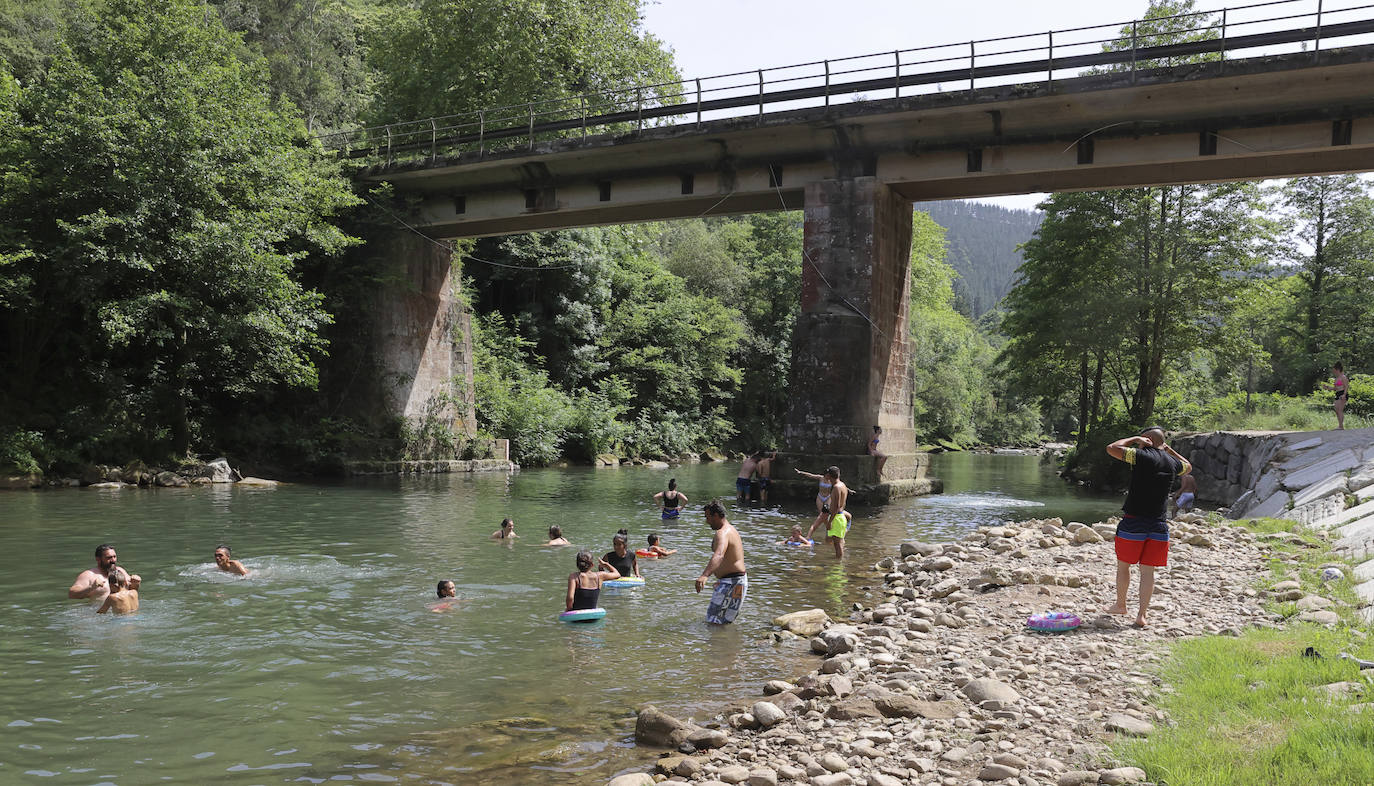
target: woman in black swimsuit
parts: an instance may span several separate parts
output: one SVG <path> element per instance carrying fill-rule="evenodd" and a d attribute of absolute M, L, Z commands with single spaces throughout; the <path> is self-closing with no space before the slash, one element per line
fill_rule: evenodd
<path fill-rule="evenodd" d="M 621 574 L 604 560 L 600 560 L 600 566 L 606 570 L 592 571 L 594 557 L 589 551 L 581 551 L 575 556 L 577 571 L 569 575 L 566 599 L 566 611 L 570 611 L 597 608 L 602 582 L 620 578 Z"/>
<path fill-rule="evenodd" d="M 613 538 L 613 550 L 604 555 L 603 562 L 613 567 L 624 578 L 639 577 L 635 555 L 628 550 L 628 530 L 620 529 Z"/>
<path fill-rule="evenodd" d="M 661 518 L 666 520 L 678 518 L 682 509 L 688 501 L 687 497 L 676 490 L 676 478 L 669 480 L 667 491 L 661 492 L 654 495 L 654 499 L 659 502 L 662 510 Z"/>

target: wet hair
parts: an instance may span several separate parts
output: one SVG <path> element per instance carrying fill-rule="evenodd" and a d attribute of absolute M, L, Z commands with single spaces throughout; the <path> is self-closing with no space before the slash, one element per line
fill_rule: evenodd
<path fill-rule="evenodd" d="M 676 490 L 676 478 L 671 478 L 668 483 L 668 490 Z"/>
<path fill-rule="evenodd" d="M 101 557 L 104 552 L 114 550 L 114 546 L 107 544 L 101 544 L 95 548 L 94 556 L 98 559 Z"/>
<path fill-rule="evenodd" d="M 648 545 L 652 546 L 656 545 L 659 541 L 660 537 L 657 533 L 652 533 L 647 536 L 647 541 Z"/>
<path fill-rule="evenodd" d="M 709 515 L 713 515 L 721 517 L 725 517 L 725 509 L 719 500 L 713 500 L 704 505 L 704 512 Z"/>
<path fill-rule="evenodd" d="M 548 533 L 551 540 L 562 537 L 561 527 L 557 525 L 553 525 L 548 528 Z"/>
<path fill-rule="evenodd" d="M 130 579 L 128 575 L 123 569 L 116 567 L 107 577 L 111 590 L 117 589 L 123 589 L 128 587 Z"/>
<path fill-rule="evenodd" d="M 873 427 L 873 431 L 876 432 L 881 432 L 883 428 L 879 425 L 874 425 Z"/>
<path fill-rule="evenodd" d="M 436 586 L 436 593 L 437 597 L 444 597 L 444 591 L 445 585 L 452 584 L 452 580 L 445 579 L 439 581 Z"/>
<path fill-rule="evenodd" d="M 1342 363 L 1338 361 L 1333 364 L 1334 371 L 1335 370 L 1343 373 L 1344 369 Z"/>
<path fill-rule="evenodd" d="M 221 544 L 216 547 L 215 551 L 224 550 L 226 553 L 226 557 L 232 558 L 232 553 L 230 548 L 226 545 Z"/>
<path fill-rule="evenodd" d="M 840 471 L 838 466 L 829 466 L 824 474 L 838 479 L 840 475 Z"/>
<path fill-rule="evenodd" d="M 575 560 L 576 567 L 581 572 L 585 572 L 591 569 L 594 564 L 594 560 L 593 555 L 588 551 L 584 550 L 577 553 Z"/>
<path fill-rule="evenodd" d="M 622 542 L 628 544 L 628 530 L 622 527 L 613 537 L 613 542 Z"/>
<path fill-rule="evenodd" d="M 508 517 L 502 519 L 501 526 L 503 530 L 509 527 L 513 528 L 513 520 Z"/>

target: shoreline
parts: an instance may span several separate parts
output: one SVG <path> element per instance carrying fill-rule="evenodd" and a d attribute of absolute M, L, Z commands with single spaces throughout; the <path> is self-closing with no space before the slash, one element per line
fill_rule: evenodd
<path fill-rule="evenodd" d="M 1051 519 L 981 527 L 954 543 L 903 542 L 897 555 L 880 560 L 873 593 L 887 596 L 843 621 L 832 621 L 817 609 L 775 619 L 786 628 L 774 638 L 807 637 L 820 663 L 795 682 L 770 680 L 757 697 L 730 702 L 730 708 L 701 726 L 685 724 L 646 706 L 636 726 L 637 744 L 681 749 L 675 753 L 660 750 L 652 776 L 638 771 L 610 780 L 616 786 L 658 782 L 763 786 L 800 782 L 816 786 L 997 783 L 1067 786 L 1145 782 L 1145 772 L 1115 760 L 1109 745 L 1119 739 L 1145 737 L 1167 718 L 1148 702 L 1159 686 L 1151 673 L 1162 660 L 1162 644 L 1184 637 L 1240 634 L 1249 627 L 1280 627 L 1283 617 L 1263 609 L 1264 540 L 1244 527 L 1189 514 L 1174 522 L 1169 567 L 1160 571 L 1145 629 L 1130 627 L 1131 618 L 1103 614 L 1114 599 L 1114 519 L 1090 525 Z M 1023 626 L 1031 612 L 1073 610 L 1085 623 L 1070 634 L 1036 633 Z M 1132 609 L 1138 586 L 1133 572 Z"/>

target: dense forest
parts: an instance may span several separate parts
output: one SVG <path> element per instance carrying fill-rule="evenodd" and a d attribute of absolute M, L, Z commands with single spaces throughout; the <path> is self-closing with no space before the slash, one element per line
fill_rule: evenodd
<path fill-rule="evenodd" d="M 976 319 L 995 309 L 1014 284 L 1017 269 L 1022 261 L 1020 246 L 1031 238 L 1043 217 L 1038 211 L 1006 208 L 990 204 L 971 201 L 917 202 L 914 209 L 926 212 L 945 230 L 948 244 L 947 261 L 959 276 L 955 286 L 956 295 L 960 300 L 960 310 Z"/>
<path fill-rule="evenodd" d="M 321 132 L 674 78 L 672 52 L 641 27 L 642 0 L 325 0 L 303 4 L 247 0 L 137 2 L 130 0 L 0 0 L 0 463 L 7 472 L 69 471 L 87 462 L 166 461 L 215 451 L 290 467 L 324 469 L 356 457 L 447 457 L 474 448 L 464 436 L 342 410 L 334 386 L 359 375 L 354 344 L 378 275 L 367 259 L 370 242 L 400 227 L 407 206 L 383 188 L 362 191 L 314 138 Z M 1252 425 L 1298 428 L 1334 426 L 1323 385 L 1338 360 L 1353 374 L 1349 427 L 1370 416 L 1374 354 L 1374 212 L 1365 180 L 1346 176 L 1257 184 L 1198 185 L 1053 195 L 1040 213 L 969 204 L 922 204 L 914 214 L 910 317 L 915 427 L 929 444 L 1007 443 L 1061 435 L 1086 448 L 1150 420 L 1181 428 Z M 802 266 L 800 215 L 779 213 L 528 234 L 457 244 L 464 300 L 474 315 L 475 398 L 480 437 L 510 437 L 517 461 L 538 464 L 610 452 L 653 458 L 706 448 L 777 446 L 788 396 L 789 350 Z M 1150 40 L 1206 34 L 1146 21 L 1137 33 Z M 1193 7 L 1176 0 L 1144 9 L 1153 20 Z"/>

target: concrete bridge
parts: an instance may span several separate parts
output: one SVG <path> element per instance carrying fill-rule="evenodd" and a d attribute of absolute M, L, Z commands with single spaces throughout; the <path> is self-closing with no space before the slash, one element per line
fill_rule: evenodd
<path fill-rule="evenodd" d="M 327 139 L 351 156 L 370 153 L 382 159 L 357 173 L 420 200 L 414 226 L 434 238 L 460 238 L 583 226 L 788 209 L 805 211 L 802 307 L 792 344 L 793 404 L 786 421 L 784 466 L 835 466 L 872 501 L 932 490 L 914 440 L 906 334 L 912 201 L 1055 191 L 1242 180 L 1374 170 L 1374 24 L 1374 19 L 1320 17 L 1282 16 L 1286 30 L 1265 19 L 1213 26 L 1206 40 L 1103 51 L 1104 39 L 1054 44 L 1030 51 L 1018 37 L 998 51 L 968 43 L 967 67 L 936 56 L 906 64 L 898 51 L 888 72 L 847 81 L 832 79 L 832 61 L 824 61 L 825 77 L 759 79 L 756 95 L 711 97 L 700 80 L 664 97 L 664 85 L 638 91 L 631 106 L 601 95 L 563 102 L 369 129 Z M 431 362 L 434 353 L 453 352 L 421 327 L 394 325 L 398 378 L 413 377 L 394 404 L 404 414 L 429 397 L 448 367 Z M 448 261 L 414 243 L 398 243 L 420 294 L 450 285 L 433 272 Z M 884 426 L 883 448 L 892 456 L 881 480 L 863 451 L 873 425 Z M 834 96 L 867 94 L 890 89 L 893 98 L 836 104 Z M 931 92 L 956 78 L 969 89 Z M 1027 51 L 1045 56 L 1007 62 Z M 644 120 L 679 122 L 647 128 Z"/>

